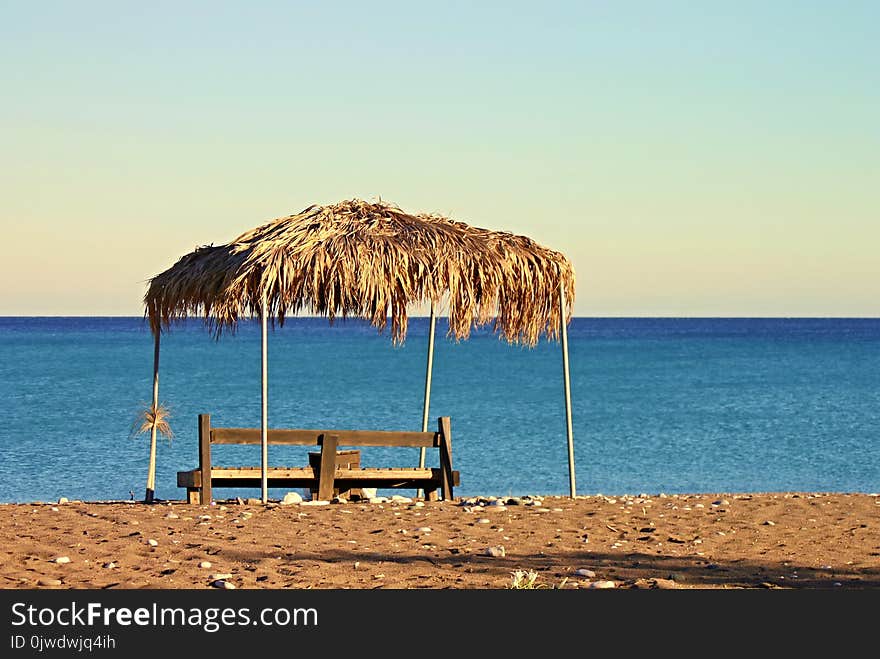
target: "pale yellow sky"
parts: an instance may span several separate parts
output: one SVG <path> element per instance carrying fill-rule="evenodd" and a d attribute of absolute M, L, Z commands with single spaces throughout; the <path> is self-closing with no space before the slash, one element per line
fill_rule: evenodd
<path fill-rule="evenodd" d="M 723 14 L 686 3 L 620 5 L 593 3 L 446 5 L 426 11 L 403 3 L 380 3 L 387 13 L 351 4 L 346 10 L 265 5 L 259 13 L 237 4 L 213 3 L 211 11 L 160 4 L 133 10 L 113 4 L 4 5 L 0 12 L 0 62 L 5 98 L 0 110 L 0 315 L 141 315 L 145 281 L 200 244 L 223 242 L 262 222 L 319 203 L 380 196 L 410 211 L 438 212 L 475 225 L 525 234 L 570 256 L 578 275 L 577 316 L 880 316 L 880 128 L 880 46 L 868 26 L 878 24 L 880 10 L 873 2 L 808 8 L 802 3 L 743 3 Z"/>

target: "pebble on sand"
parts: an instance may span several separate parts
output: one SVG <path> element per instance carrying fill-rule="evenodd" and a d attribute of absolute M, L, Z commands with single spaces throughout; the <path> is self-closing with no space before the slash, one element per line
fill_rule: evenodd
<path fill-rule="evenodd" d="M 40 578 L 37 582 L 38 585 L 43 586 L 47 586 L 51 587 L 56 586 L 62 586 L 62 581 L 58 579 L 48 578 Z"/>
<path fill-rule="evenodd" d="M 414 532 L 419 533 L 431 533 L 432 531 L 431 527 L 424 526 L 426 527 L 421 527 L 414 529 Z"/>
<path fill-rule="evenodd" d="M 484 555 L 492 557 L 505 557 L 507 553 L 503 545 L 489 547 L 484 551 Z"/>
<path fill-rule="evenodd" d="M 303 497 L 297 492 L 290 491 L 286 493 L 281 501 L 281 505 L 289 505 L 303 502 Z"/>
<path fill-rule="evenodd" d="M 768 520 L 763 523 L 763 524 L 767 526 L 775 526 L 775 522 L 771 521 L 772 520 Z"/>
<path fill-rule="evenodd" d="M 69 503 L 69 499 L 66 497 L 60 497 L 58 500 L 58 504 L 65 504 Z"/>
<path fill-rule="evenodd" d="M 574 574 L 577 576 L 588 578 L 593 578 L 597 575 L 594 571 L 587 569 L 577 569 Z"/>
<path fill-rule="evenodd" d="M 199 564 L 199 568 L 207 569 L 212 567 L 212 563 L 210 561 L 204 560 L 206 561 L 201 561 Z"/>
<path fill-rule="evenodd" d="M 223 580 L 216 580 L 211 583 L 212 587 L 222 589 L 226 589 L 230 590 L 235 589 L 235 585 L 230 582 Z"/>
<path fill-rule="evenodd" d="M 613 581 L 602 580 L 591 583 L 589 587 L 592 589 L 611 589 L 616 588 L 616 583 Z"/>
<path fill-rule="evenodd" d="M 116 568 L 116 566 L 115 562 L 107 562 L 102 565 L 103 568 L 111 569 Z"/>
<path fill-rule="evenodd" d="M 151 547 L 155 547 L 159 544 L 157 540 L 150 538 L 152 539 L 148 539 L 148 543 Z"/>
<path fill-rule="evenodd" d="M 233 574 L 229 573 L 218 573 L 210 576 L 211 579 L 217 581 L 221 581 L 233 578 Z"/>
<path fill-rule="evenodd" d="M 70 558 L 66 556 L 59 556 L 52 561 L 56 563 L 57 564 L 66 564 L 71 562 Z"/>

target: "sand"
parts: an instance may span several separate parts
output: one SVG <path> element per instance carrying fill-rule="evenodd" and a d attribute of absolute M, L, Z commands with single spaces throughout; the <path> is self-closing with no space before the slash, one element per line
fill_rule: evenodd
<path fill-rule="evenodd" d="M 629 496 L 542 497 L 540 506 L 523 497 L 516 505 L 500 505 L 488 498 L 479 501 L 356 503 L 323 505 L 242 505 L 233 501 L 198 507 L 181 502 L 127 503 L 0 504 L 0 584 L 3 588 L 132 589 L 200 589 L 229 585 L 242 589 L 333 588 L 511 589 L 516 571 L 535 587 L 595 589 L 599 586 L 629 588 L 880 588 L 880 495 L 802 493 Z"/>

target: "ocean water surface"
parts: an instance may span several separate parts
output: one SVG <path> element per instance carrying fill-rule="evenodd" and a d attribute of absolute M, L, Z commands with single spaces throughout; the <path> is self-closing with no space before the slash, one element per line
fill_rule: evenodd
<path fill-rule="evenodd" d="M 577 493 L 822 491 L 873 492 L 880 490 L 880 319 L 647 319 L 575 318 L 569 328 Z M 149 435 L 131 435 L 132 422 L 151 396 L 152 338 L 142 318 L 1 318 L 0 328 L 0 502 L 52 500 L 62 496 L 92 500 L 143 498 L 147 469 Z M 432 430 L 441 414 L 452 418 L 454 468 L 462 473 L 457 494 L 567 494 L 569 488 L 560 345 L 544 341 L 532 349 L 504 344 L 486 329 L 463 342 L 446 340 L 444 319 L 439 320 L 431 408 Z M 276 428 L 420 429 L 427 339 L 427 319 L 412 319 L 406 344 L 395 348 L 388 337 L 361 321 L 329 323 L 321 318 L 296 318 L 269 332 L 269 424 Z M 171 409 L 174 440 L 159 440 L 156 495 L 164 500 L 185 498 L 176 484 L 176 472 L 197 465 L 197 414 L 210 412 L 215 426 L 260 426 L 260 349 L 258 324 L 245 322 L 236 333 L 214 340 L 199 321 L 189 321 L 163 334 L 160 398 Z M 418 463 L 418 449 L 364 449 L 363 465 L 402 466 Z M 215 450 L 215 465 L 259 465 L 259 447 L 218 446 Z M 307 465 L 306 448 L 269 446 L 270 465 Z M 243 491 L 218 489 L 214 496 L 232 496 Z"/>

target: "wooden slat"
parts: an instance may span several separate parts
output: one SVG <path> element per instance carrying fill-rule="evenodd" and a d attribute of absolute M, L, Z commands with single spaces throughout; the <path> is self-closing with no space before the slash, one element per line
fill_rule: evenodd
<path fill-rule="evenodd" d="M 268 440 L 269 444 L 318 446 L 322 437 L 331 434 L 338 435 L 338 446 L 392 446 L 415 447 L 437 447 L 439 439 L 438 433 L 429 433 L 402 431 L 327 430 L 323 429 L 268 429 Z M 260 429 L 248 428 L 215 428 L 211 432 L 211 441 L 216 444 L 260 444 Z"/>
<path fill-rule="evenodd" d="M 321 457 L 321 463 L 319 472 L 318 495 L 318 500 L 330 500 L 333 495 L 333 490 L 334 474 L 336 467 L 336 454 L 338 442 L 338 435 L 324 435 L 322 442 Z"/>
<path fill-rule="evenodd" d="M 405 467 L 407 468 L 363 468 L 355 469 L 339 468 L 334 471 L 334 480 L 364 478 L 411 479 L 440 477 L 440 469 L 434 468 Z M 261 472 L 260 467 L 214 467 L 211 471 L 211 476 L 213 480 L 229 478 L 254 478 L 260 480 Z M 267 476 L 271 479 L 287 478 L 316 479 L 315 471 L 310 467 L 270 467 Z M 179 479 L 181 474 L 187 474 L 192 472 L 179 472 Z"/>
<path fill-rule="evenodd" d="M 211 469 L 211 450 L 210 446 L 211 434 L 210 414 L 200 414 L 198 418 L 199 422 L 199 468 L 201 472 L 201 504 L 210 504 L 212 499 L 211 480 L 209 476 Z"/>
<path fill-rule="evenodd" d="M 439 417 L 440 441 L 439 449 L 440 457 L 440 472 L 441 492 L 444 500 L 452 500 L 453 496 L 453 488 L 454 478 L 452 472 L 451 431 L 451 426 L 450 417 Z"/>

